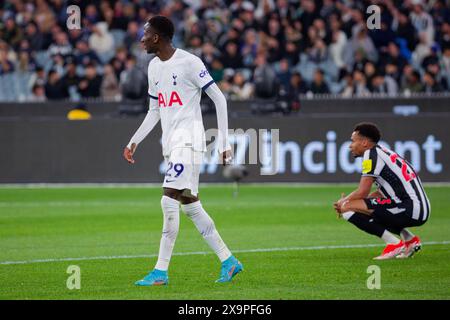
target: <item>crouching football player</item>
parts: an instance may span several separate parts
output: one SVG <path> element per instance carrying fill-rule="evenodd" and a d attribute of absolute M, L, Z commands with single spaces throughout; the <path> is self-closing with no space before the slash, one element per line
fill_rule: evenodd
<path fill-rule="evenodd" d="M 354 157 L 363 157 L 362 168 L 362 175 L 358 189 L 346 196 L 342 195 L 341 199 L 334 203 L 334 207 L 338 215 L 362 230 L 378 237 L 385 241 L 386 246 L 381 255 L 373 259 L 409 258 L 421 248 L 421 240 L 405 228 L 410 227 L 422 226 L 429 218 L 431 210 L 430 203 L 418 175 L 407 161 L 394 152 L 378 145 L 381 135 L 376 125 L 369 123 L 361 123 L 356 126 L 351 136 L 351 142 L 350 149 Z M 377 187 L 377 191 L 370 193 L 373 182 Z M 399 235 L 401 239 L 394 236 Z"/>

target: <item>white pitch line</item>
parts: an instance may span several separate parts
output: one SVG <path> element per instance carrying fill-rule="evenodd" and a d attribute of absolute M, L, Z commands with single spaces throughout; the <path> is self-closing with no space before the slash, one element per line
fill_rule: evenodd
<path fill-rule="evenodd" d="M 357 244 L 353 245 L 338 245 L 320 246 L 298 247 L 272 248 L 262 248 L 252 249 L 232 250 L 236 253 L 248 253 L 271 252 L 293 251 L 316 250 L 348 249 L 357 248 L 368 248 L 385 246 L 382 244 Z M 76 261 L 106 260 L 121 259 L 148 258 L 158 257 L 158 254 L 150 254 L 148 255 L 130 255 L 108 256 L 85 257 L 71 258 L 38 259 L 34 260 L 16 261 L 6 261 L 0 262 L 0 265 L 10 265 L 27 264 L 40 263 L 53 262 Z M 188 252 L 174 253 L 173 256 L 205 255 L 213 253 L 210 251 L 206 252 L 201 251 L 197 252 Z M 434 241 L 430 242 L 424 242 L 423 245 L 445 245 L 450 244 L 450 241 Z"/>

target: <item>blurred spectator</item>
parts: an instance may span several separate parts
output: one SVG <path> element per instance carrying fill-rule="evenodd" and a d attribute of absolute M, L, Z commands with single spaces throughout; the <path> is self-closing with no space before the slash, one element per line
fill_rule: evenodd
<path fill-rule="evenodd" d="M 87 66 L 88 64 L 95 63 L 97 64 L 101 62 L 97 55 L 95 51 L 92 50 L 89 46 L 88 42 L 84 40 L 79 40 L 76 45 L 76 49 L 74 52 L 75 63 L 80 66 Z"/>
<path fill-rule="evenodd" d="M 383 50 L 387 47 L 389 43 L 395 41 L 395 34 L 393 30 L 389 27 L 389 21 L 387 21 L 387 19 L 382 18 L 380 24 L 380 29 L 376 29 L 370 30 L 369 35 L 373 42 L 376 48 L 380 49 L 378 50 Z"/>
<path fill-rule="evenodd" d="M 363 72 L 359 70 L 355 70 L 353 73 L 353 87 L 352 94 L 357 97 L 365 97 L 370 95 L 370 91 L 367 86 L 367 80 Z"/>
<path fill-rule="evenodd" d="M 72 53 L 72 49 L 73 49 L 70 43 L 69 43 L 67 34 L 62 31 L 58 31 L 54 36 L 54 43 L 49 46 L 48 51 L 50 55 L 51 56 L 60 55 L 64 58 L 65 58 Z"/>
<path fill-rule="evenodd" d="M 82 97 L 100 97 L 100 90 L 102 79 L 97 73 L 95 65 L 89 64 L 85 70 L 85 75 L 80 81 L 78 85 L 78 90 Z"/>
<path fill-rule="evenodd" d="M 35 70 L 36 68 L 36 64 L 33 58 L 31 57 L 29 52 L 25 50 L 19 52 L 18 56 L 17 67 L 17 71 L 22 72 L 31 72 Z"/>
<path fill-rule="evenodd" d="M 407 44 L 407 48 L 412 52 L 416 46 L 418 39 L 417 33 L 408 16 L 408 15 L 401 11 L 393 8 L 392 12 L 393 14 L 392 30 L 394 31 L 398 38 L 406 40 Z"/>
<path fill-rule="evenodd" d="M 424 73 L 423 79 L 424 83 L 423 92 L 428 93 L 433 93 L 442 91 L 443 89 L 439 83 L 436 80 L 434 76 L 431 72 L 428 71 Z"/>
<path fill-rule="evenodd" d="M 394 79 L 381 73 L 376 73 L 371 80 L 371 92 L 376 94 L 393 96 L 397 94 L 398 90 L 398 87 Z"/>
<path fill-rule="evenodd" d="M 71 61 L 66 65 L 66 72 L 62 80 L 64 84 L 65 87 L 69 92 L 74 91 L 76 92 L 78 90 L 77 88 L 81 78 L 77 73 L 76 66 L 75 62 Z"/>
<path fill-rule="evenodd" d="M 201 58 L 208 70 L 211 69 L 212 64 L 215 59 L 219 56 L 219 54 L 213 44 L 209 42 L 207 42 L 203 44 L 201 54 L 200 56 Z"/>
<path fill-rule="evenodd" d="M 38 66 L 36 69 L 35 73 L 32 76 L 30 82 L 32 87 L 34 85 L 45 86 L 46 80 L 47 79 L 45 70 L 41 67 Z"/>
<path fill-rule="evenodd" d="M 346 55 L 345 61 L 347 65 L 353 65 L 354 61 L 353 57 L 357 54 L 361 55 L 362 58 L 376 62 L 378 59 L 378 53 L 374 45 L 372 40 L 368 37 L 366 27 L 362 27 L 350 40 L 350 44 L 347 48 L 345 52 L 345 57 Z"/>
<path fill-rule="evenodd" d="M 63 81 L 61 81 L 60 75 L 55 70 L 51 70 L 48 75 L 48 80 L 45 86 L 45 93 L 46 97 L 50 100 L 56 100 L 68 98 L 69 96 L 67 89 L 64 85 Z"/>
<path fill-rule="evenodd" d="M 387 64 L 391 64 L 396 65 L 399 71 L 403 70 L 404 66 L 407 64 L 407 60 L 402 56 L 400 54 L 399 47 L 393 42 L 389 42 L 387 46 L 385 51 L 382 51 L 378 64 L 384 68 Z"/>
<path fill-rule="evenodd" d="M 327 46 L 326 46 L 324 41 L 320 39 L 316 39 L 314 43 L 312 48 L 309 50 L 308 57 L 310 61 L 319 64 L 326 61 L 328 58 L 328 51 Z"/>
<path fill-rule="evenodd" d="M 280 84 L 280 89 L 287 91 L 288 91 L 289 85 L 290 87 L 291 73 L 289 63 L 287 59 L 282 59 L 279 64 L 279 69 L 277 73 L 278 81 Z"/>
<path fill-rule="evenodd" d="M 410 0 L 413 6 L 413 10 L 410 14 L 410 18 L 412 23 L 415 28 L 417 33 L 420 33 L 424 34 L 425 44 L 431 45 L 434 40 L 434 29 L 433 20 L 430 14 L 427 13 L 424 9 L 424 5 L 423 0 Z"/>
<path fill-rule="evenodd" d="M 310 91 L 314 94 L 326 94 L 330 93 L 330 91 L 324 79 L 324 73 L 321 69 L 317 69 L 314 74 L 314 78 L 313 81 L 310 86 L 309 91 Z"/>
<path fill-rule="evenodd" d="M 13 17 L 9 16 L 4 22 L 4 26 L 0 29 L 0 38 L 5 41 L 11 46 L 14 48 L 17 48 L 19 43 L 22 39 L 23 37 L 23 33 L 21 29 L 17 25 Z"/>
<path fill-rule="evenodd" d="M 254 73 L 255 93 L 255 97 L 264 98 L 272 98 L 276 96 L 278 92 L 278 83 L 276 74 L 274 70 L 267 64 L 267 60 L 264 54 L 258 54 L 255 60 L 256 69 L 255 69 Z"/>
<path fill-rule="evenodd" d="M 202 43 L 203 45 L 202 39 L 203 38 L 198 35 L 193 35 L 189 40 L 187 46 L 187 50 L 191 53 L 197 56 L 200 56 L 202 52 Z"/>
<path fill-rule="evenodd" d="M 374 63 L 370 61 L 368 61 L 364 64 L 364 68 L 362 69 L 357 69 L 355 70 L 360 70 L 364 72 L 363 75 L 367 81 L 369 88 L 372 81 L 372 77 L 373 78 L 376 72 L 376 67 Z"/>
<path fill-rule="evenodd" d="M 230 98 L 233 100 L 247 100 L 251 98 L 253 94 L 253 85 L 245 80 L 245 79 L 241 73 L 237 72 L 234 76 L 231 88 Z"/>
<path fill-rule="evenodd" d="M 445 48 L 443 49 L 450 47 L 450 22 L 444 22 L 442 26 L 440 32 L 440 36 L 438 40 L 439 41 L 437 41 L 441 48 Z"/>
<path fill-rule="evenodd" d="M 43 34 L 39 31 L 35 22 L 32 22 L 28 23 L 25 29 L 25 34 L 24 38 L 28 41 L 33 51 L 38 51 L 42 49 L 43 47 L 44 41 Z"/>
<path fill-rule="evenodd" d="M 401 71 L 398 66 L 398 65 L 392 62 L 389 62 L 385 67 L 385 74 L 394 80 L 395 80 L 396 83 L 400 83 L 401 74 L 400 71 Z"/>
<path fill-rule="evenodd" d="M 86 6 L 85 10 L 85 14 L 83 18 L 89 21 L 90 24 L 95 24 L 101 20 L 96 7 L 94 4 L 90 4 Z"/>
<path fill-rule="evenodd" d="M 431 48 L 429 44 L 427 43 L 426 34 L 424 33 L 419 33 L 418 38 L 419 38 L 419 42 L 413 52 L 412 56 L 413 60 L 416 65 L 421 65 L 424 58 L 430 54 L 431 52 Z"/>
<path fill-rule="evenodd" d="M 225 52 L 223 52 L 221 59 L 221 61 L 225 68 L 231 68 L 235 69 L 242 68 L 243 66 L 242 60 L 243 60 L 236 43 L 229 41 L 225 46 Z"/>
<path fill-rule="evenodd" d="M 296 111 L 300 109 L 300 95 L 304 95 L 307 91 L 307 87 L 305 83 L 300 74 L 301 73 L 295 72 L 291 76 L 289 85 L 285 99 L 290 105 L 290 109 L 294 111 Z"/>
<path fill-rule="evenodd" d="M 345 33 L 340 29 L 340 22 L 335 18 L 332 22 L 331 27 L 332 31 L 331 42 L 329 49 L 332 60 L 336 66 L 340 69 L 345 67 L 343 56 L 347 43 L 347 37 Z"/>
<path fill-rule="evenodd" d="M 110 64 L 106 64 L 104 68 L 104 73 L 101 85 L 101 97 L 107 100 L 119 100 L 120 98 L 120 89 L 118 80 L 114 72 L 113 68 Z"/>
<path fill-rule="evenodd" d="M 447 77 L 447 84 L 450 85 L 450 46 L 445 48 L 444 47 L 444 51 L 440 61 L 440 65 L 442 69 L 442 73 L 446 75 Z M 448 88 L 446 89 L 450 89 L 450 88 Z"/>
<path fill-rule="evenodd" d="M 36 84 L 32 87 L 32 94 L 29 98 L 29 101 L 32 102 L 43 102 L 47 101 L 46 95 L 45 94 L 45 90 L 44 86 Z"/>
<path fill-rule="evenodd" d="M 121 72 L 120 78 L 120 82 L 122 90 L 122 94 L 124 98 L 134 100 L 138 99 L 142 99 L 146 97 L 147 87 L 148 86 L 146 73 L 142 70 L 136 65 L 136 60 L 132 55 L 127 58 L 125 70 Z"/>
<path fill-rule="evenodd" d="M 347 72 L 346 71 L 344 75 L 342 75 L 343 88 L 341 91 L 341 96 L 347 98 L 352 97 L 354 94 L 353 78 L 351 74 Z"/>
<path fill-rule="evenodd" d="M 223 65 L 219 59 L 217 58 L 216 58 L 212 61 L 210 69 L 210 74 L 214 81 L 218 82 L 222 81 L 224 74 L 224 70 Z"/>
<path fill-rule="evenodd" d="M 65 63 L 63 56 L 59 54 L 56 55 L 54 55 L 51 60 L 52 61 L 51 68 L 53 70 L 54 70 L 58 73 L 61 78 L 65 71 L 64 67 Z"/>
<path fill-rule="evenodd" d="M 111 20 L 109 25 L 110 29 L 120 29 L 125 31 L 127 28 L 127 24 L 128 26 L 129 19 L 125 14 L 125 9 L 124 5 L 122 1 L 116 1 L 114 4 L 113 10 L 109 10 L 107 11 L 111 12 L 112 17 L 111 15 L 112 20 Z"/>
<path fill-rule="evenodd" d="M 287 42 L 284 49 L 284 58 L 288 60 L 290 65 L 294 66 L 297 65 L 300 59 L 299 57 L 300 55 L 300 51 L 298 46 L 299 45 L 294 42 Z"/>
<path fill-rule="evenodd" d="M 421 82 L 421 80 L 420 73 L 414 70 L 412 70 L 409 74 L 405 76 L 404 84 L 402 86 L 402 90 L 404 94 L 417 93 L 422 92 L 423 90 L 423 86 Z"/>
<path fill-rule="evenodd" d="M 107 23 L 103 22 L 99 22 L 92 29 L 93 33 L 89 38 L 89 47 L 93 49 L 98 55 L 102 55 L 106 53 L 110 53 L 113 49 L 114 45 L 114 40 L 112 36 L 109 32 Z"/>
<path fill-rule="evenodd" d="M 12 62 L 12 61 L 9 60 L 7 56 L 7 51 L 4 49 L 0 49 L 0 75 L 4 75 L 5 74 L 14 72 L 14 66 Z"/>
<path fill-rule="evenodd" d="M 139 26 L 137 22 L 136 21 L 132 21 L 128 24 L 127 31 L 127 32 L 124 39 L 124 45 L 128 48 L 130 48 L 130 51 L 134 50 L 135 46 L 139 45 L 140 37 L 139 30 Z"/>
<path fill-rule="evenodd" d="M 244 42 L 241 48 L 241 54 L 243 58 L 243 64 L 247 67 L 249 67 L 253 65 L 256 57 L 258 45 L 257 44 L 257 36 L 255 30 L 251 29 L 250 29 L 245 32 L 244 41 Z"/>

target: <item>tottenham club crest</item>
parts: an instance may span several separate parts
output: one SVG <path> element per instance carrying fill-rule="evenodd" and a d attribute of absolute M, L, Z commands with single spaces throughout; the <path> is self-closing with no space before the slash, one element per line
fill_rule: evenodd
<path fill-rule="evenodd" d="M 173 85 L 176 85 L 177 84 L 176 80 L 177 76 L 174 74 L 172 75 L 173 79 Z"/>

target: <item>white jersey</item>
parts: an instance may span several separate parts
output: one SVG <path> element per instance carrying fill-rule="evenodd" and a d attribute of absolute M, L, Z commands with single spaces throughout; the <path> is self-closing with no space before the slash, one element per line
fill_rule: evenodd
<path fill-rule="evenodd" d="M 162 147 L 164 156 L 168 156 L 174 148 L 183 147 L 189 147 L 196 151 L 206 152 L 206 147 L 205 134 L 201 112 L 200 103 L 202 92 L 214 82 L 201 59 L 196 56 L 181 49 L 177 49 L 170 59 L 162 62 L 158 56 L 150 61 L 148 68 L 148 76 L 149 88 L 148 93 L 151 99 L 150 108 L 159 109 L 162 131 Z"/>

